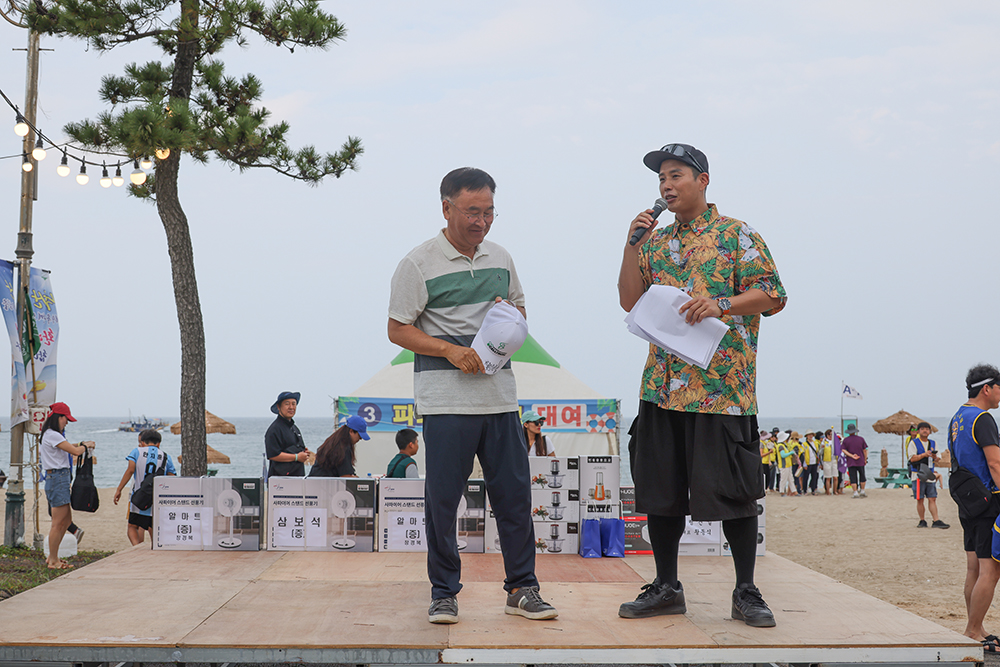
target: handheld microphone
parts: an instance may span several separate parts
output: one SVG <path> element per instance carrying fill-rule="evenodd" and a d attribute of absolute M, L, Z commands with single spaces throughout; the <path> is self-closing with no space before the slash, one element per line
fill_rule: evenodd
<path fill-rule="evenodd" d="M 663 210 L 667 209 L 668 204 L 666 200 L 662 198 L 656 200 L 652 209 L 652 216 L 653 220 L 656 220 Z M 648 228 L 638 227 L 629 240 L 629 244 L 633 246 L 637 244 L 648 230 Z"/>

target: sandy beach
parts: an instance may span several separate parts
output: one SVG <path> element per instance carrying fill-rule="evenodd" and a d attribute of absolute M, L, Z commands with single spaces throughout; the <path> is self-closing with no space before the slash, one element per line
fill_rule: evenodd
<path fill-rule="evenodd" d="M 849 495 L 788 497 L 769 495 L 767 501 L 766 539 L 769 550 L 883 600 L 959 632 L 964 628 L 965 610 L 962 596 L 965 568 L 961 531 L 954 502 L 946 495 L 940 499 L 941 518 L 953 527 L 948 529 L 917 528 L 915 503 L 906 489 L 870 489 L 868 499 L 854 499 Z M 86 532 L 82 549 L 121 550 L 130 546 L 126 536 L 127 503 L 112 504 L 114 489 L 101 489 L 101 508 L 96 514 L 74 513 L 74 519 Z M 987 629 L 1000 630 L 1000 616 L 996 600 L 987 619 Z M 31 540 L 31 493 L 26 500 L 28 523 L 27 538 Z M 48 524 L 43 501 L 41 533 L 47 534 Z M 758 568 L 767 568 L 767 558 L 758 559 Z"/>

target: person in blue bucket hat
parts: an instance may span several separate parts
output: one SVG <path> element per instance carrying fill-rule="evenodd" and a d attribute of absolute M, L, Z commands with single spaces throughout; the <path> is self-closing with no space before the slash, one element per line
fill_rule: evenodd
<path fill-rule="evenodd" d="M 305 444 L 301 432 L 294 422 L 294 418 L 301 393 L 284 391 L 280 393 L 270 409 L 277 416 L 266 432 L 264 439 L 266 457 L 269 459 L 268 476 L 305 476 L 305 463 L 310 453 Z"/>

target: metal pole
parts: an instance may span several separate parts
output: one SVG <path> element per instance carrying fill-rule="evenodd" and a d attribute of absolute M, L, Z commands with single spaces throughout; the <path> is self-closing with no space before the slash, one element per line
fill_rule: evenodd
<path fill-rule="evenodd" d="M 16 546 L 24 541 L 24 488 L 23 465 L 24 422 L 11 428 L 11 454 L 10 458 L 12 473 L 16 470 L 16 477 L 7 484 L 4 541 L 5 546 Z M 37 167 L 31 172 L 22 172 L 19 229 L 15 254 L 20 262 L 20 280 L 21 288 L 18 292 L 19 332 L 22 324 L 25 288 L 28 284 L 31 259 L 33 254 L 31 229 L 33 205 L 36 193 L 36 175 Z M 23 115 L 32 127 L 36 125 L 40 35 L 29 28 L 25 102 Z M 23 151 L 30 155 L 35 143 L 35 134 L 32 129 L 24 138 Z M 14 387 L 15 396 L 18 390 Z"/>

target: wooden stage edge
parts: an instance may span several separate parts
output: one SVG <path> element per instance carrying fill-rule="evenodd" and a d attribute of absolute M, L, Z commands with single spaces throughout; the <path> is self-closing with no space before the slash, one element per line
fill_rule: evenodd
<path fill-rule="evenodd" d="M 619 604 L 635 598 L 641 585 L 653 578 L 654 563 L 648 555 L 618 559 L 582 559 L 574 555 L 539 555 L 536 566 L 544 597 L 558 608 L 561 616 L 551 621 L 531 621 L 504 613 L 502 558 L 493 554 L 463 555 L 463 591 L 459 594 L 460 622 L 454 625 L 429 625 L 426 614 L 430 593 L 423 554 L 391 553 L 239 552 L 154 552 L 139 546 L 114 555 L 0 603 L 0 666 L 7 662 L 207 663 L 468 664 L 597 664 L 612 665 L 772 663 L 924 665 L 983 662 L 983 650 L 979 643 L 773 554 L 758 558 L 756 580 L 778 621 L 775 628 L 752 628 L 729 617 L 734 573 L 728 557 L 682 557 L 679 568 L 689 610 L 684 614 L 629 621 L 616 616 Z"/>

